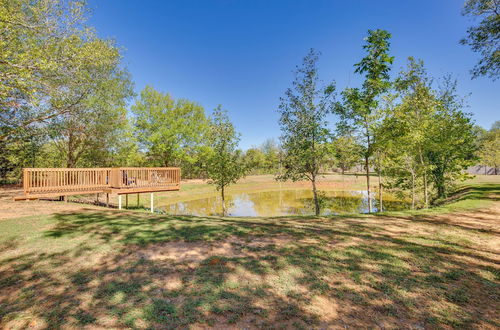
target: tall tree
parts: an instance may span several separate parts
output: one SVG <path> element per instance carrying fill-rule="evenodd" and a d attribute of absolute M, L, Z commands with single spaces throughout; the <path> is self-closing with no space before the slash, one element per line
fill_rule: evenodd
<path fill-rule="evenodd" d="M 311 49 L 308 54 L 304 57 L 302 65 L 296 69 L 293 87 L 287 90 L 281 100 L 279 108 L 280 113 L 281 139 L 284 156 L 282 161 L 284 165 L 283 172 L 278 176 L 279 180 L 291 180 L 295 181 L 307 179 L 311 181 L 316 215 L 320 215 L 320 206 L 316 184 L 320 166 L 328 154 L 328 142 L 330 135 L 327 126 L 326 115 L 331 109 L 335 88 L 333 83 L 323 88 L 318 86 L 319 81 L 317 69 L 318 53 Z"/>
<path fill-rule="evenodd" d="M 245 175 L 246 169 L 244 165 L 241 161 L 240 152 L 237 148 L 240 138 L 229 118 L 226 112 L 220 105 L 213 111 L 208 138 L 212 151 L 207 163 L 207 170 L 208 176 L 216 187 L 217 190 L 221 192 L 222 212 L 222 216 L 226 216 L 225 193 L 226 187 L 232 184 Z"/>
<path fill-rule="evenodd" d="M 471 47 L 473 51 L 479 53 L 481 57 L 479 61 L 472 71 L 473 78 L 481 76 L 487 76 L 495 80 L 500 76 L 500 0 L 466 0 L 462 14 L 470 17 L 477 18 L 481 20 L 477 26 L 469 27 L 467 31 L 467 37 L 462 39 L 460 43 Z"/>
<path fill-rule="evenodd" d="M 343 102 L 338 104 L 335 108 L 335 112 L 340 116 L 340 126 L 350 127 L 353 131 L 357 131 L 364 145 L 364 149 L 363 153 L 366 173 L 366 178 L 369 212 L 372 211 L 371 203 L 370 180 L 370 158 L 373 152 L 373 133 L 374 127 L 377 121 L 377 113 L 380 96 L 384 94 L 390 87 L 389 74 L 394 58 L 389 55 L 389 41 L 391 34 L 384 30 L 369 30 L 365 45 L 363 47 L 367 54 L 359 63 L 355 64 L 355 72 L 364 76 L 364 81 L 361 89 L 357 88 L 347 88 L 342 92 Z"/>
<path fill-rule="evenodd" d="M 132 83 L 127 72 L 115 67 L 105 74 L 102 72 L 95 76 L 95 81 L 89 84 L 83 82 L 66 84 L 67 93 L 86 94 L 82 101 L 75 105 L 72 111 L 56 117 L 51 120 L 49 126 L 50 135 L 62 158 L 66 160 L 64 166 L 70 167 L 83 166 L 110 166 L 115 164 L 110 157 L 115 154 L 114 150 L 118 149 L 121 143 L 126 143 L 127 141 L 122 141 L 124 131 L 128 125 L 126 102 L 133 96 Z"/>
<path fill-rule="evenodd" d="M 443 79 L 443 82 L 438 91 L 438 110 L 433 117 L 433 125 L 428 129 L 429 143 L 429 147 L 427 153 L 431 169 L 431 178 L 437 190 L 437 198 L 445 198 L 450 190 L 450 184 L 457 180 L 464 180 L 467 176 L 465 170 L 477 162 L 477 134 L 471 114 L 463 111 L 464 106 L 464 100 L 457 95 L 457 82 L 448 76 Z"/>
<path fill-rule="evenodd" d="M 395 82 L 395 89 L 401 98 L 401 103 L 397 106 L 392 114 L 394 120 L 398 121 L 399 129 L 392 132 L 405 135 L 411 153 L 415 158 L 415 163 L 413 168 L 417 171 L 417 175 L 422 177 L 424 201 L 425 208 L 429 206 L 429 184 L 428 179 L 430 167 L 429 161 L 426 157 L 426 153 L 430 145 L 428 130 L 434 125 L 435 115 L 438 110 L 439 100 L 437 99 L 435 91 L 431 88 L 432 80 L 428 76 L 424 67 L 423 61 L 409 57 L 408 60 L 407 70 L 400 73 Z"/>
<path fill-rule="evenodd" d="M 9 138 L 19 129 L 35 126 L 55 118 L 75 111 L 87 102 L 87 97 L 95 90 L 95 86 L 117 66 L 120 60 L 119 51 L 112 41 L 100 39 L 92 29 L 85 25 L 86 6 L 84 1 L 41 0 L 37 1 L 23 0 L 14 0 L 10 1 L 2 1 L 0 7 L 0 29 L 2 36 L 0 44 L 0 140 Z"/>
<path fill-rule="evenodd" d="M 135 118 L 135 124 L 137 139 L 153 164 L 165 166 L 179 165 L 181 162 L 196 163 L 199 152 L 203 147 L 208 128 L 208 121 L 202 106 L 194 102 L 184 99 L 175 100 L 170 95 L 157 91 L 153 87 L 147 86 L 141 91 L 140 96 L 131 108 Z"/>

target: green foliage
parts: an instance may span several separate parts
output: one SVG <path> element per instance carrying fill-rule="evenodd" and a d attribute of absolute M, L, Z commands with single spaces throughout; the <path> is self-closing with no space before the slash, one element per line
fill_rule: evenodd
<path fill-rule="evenodd" d="M 477 148 L 477 136 L 473 121 L 470 114 L 462 111 L 464 106 L 463 101 L 456 93 L 456 81 L 452 80 L 446 76 L 438 94 L 439 107 L 433 119 L 433 125 L 429 130 L 430 144 L 427 156 L 430 162 L 433 181 L 437 191 L 437 198 L 442 198 L 446 197 L 450 189 L 450 184 L 456 180 L 462 180 L 467 178 L 466 169 L 477 162 L 476 154 Z"/>
<path fill-rule="evenodd" d="M 374 130 L 377 122 L 379 106 L 379 99 L 390 87 L 389 74 L 394 58 L 388 54 L 389 50 L 391 34 L 384 30 L 369 30 L 365 45 L 363 47 L 367 54 L 359 63 L 355 64 L 355 72 L 364 76 L 364 81 L 361 89 L 357 88 L 346 88 L 342 93 L 342 102 L 337 104 L 333 111 L 340 117 L 339 129 L 342 131 L 356 132 L 359 140 L 363 142 L 367 184 L 369 212 L 371 212 L 371 207 L 370 184 L 369 180 L 370 158 L 373 152 L 373 146 Z"/>
<path fill-rule="evenodd" d="M 49 121 L 49 133 L 57 150 L 58 158 L 65 160 L 63 166 L 69 167 L 86 166 L 107 166 L 120 165 L 113 160 L 117 155 L 117 151 L 125 146 L 134 149 L 128 134 L 130 128 L 127 117 L 126 102 L 133 94 L 131 81 L 128 73 L 114 67 L 107 75 L 98 78 L 86 87 L 83 82 L 76 84 L 70 84 L 66 85 L 67 90 L 76 89 L 78 94 L 82 90 L 86 90 L 88 94 L 80 104 L 74 105 L 72 111 L 56 117 Z"/>
<path fill-rule="evenodd" d="M 241 161 L 240 152 L 237 148 L 240 138 L 229 118 L 226 111 L 219 105 L 213 112 L 208 136 L 209 144 L 212 150 L 207 162 L 207 173 L 212 182 L 215 186 L 217 190 L 221 191 L 223 215 L 224 216 L 226 212 L 225 201 L 225 189 L 228 185 L 232 184 L 245 175 L 246 169 L 244 165 Z"/>
<path fill-rule="evenodd" d="M 334 156 L 337 166 L 342 170 L 342 174 L 360 163 L 361 160 L 362 150 L 361 146 L 358 144 L 353 136 L 348 134 L 342 134 L 335 137 L 331 144 L 331 152 Z"/>
<path fill-rule="evenodd" d="M 484 133 L 481 143 L 479 147 L 478 155 L 480 159 L 482 164 L 488 166 L 495 168 L 495 174 L 497 174 L 497 168 L 500 167 L 500 121 L 496 121 L 490 130 Z"/>
<path fill-rule="evenodd" d="M 118 66 L 121 59 L 118 49 L 112 41 L 98 38 L 95 32 L 85 25 L 85 1 L 67 1 L 49 0 L 41 1 L 13 0 L 1 2 L 0 11 L 0 29 L 2 33 L 0 44 L 0 67 L 2 74 L 0 78 L 0 139 L 11 137 L 19 128 L 28 127 L 77 111 L 94 96 L 94 92 L 102 86 L 102 82 L 117 74 Z"/>
<path fill-rule="evenodd" d="M 103 166 L 120 165 L 116 161 L 127 161 L 135 156 L 130 155 L 131 150 L 138 151 L 130 137 L 126 106 L 127 100 L 133 95 L 130 75 L 120 64 L 121 58 L 120 51 L 113 41 L 99 38 L 94 30 L 85 24 L 87 10 L 85 1 L 75 1 L 45 0 L 41 1 L 14 0 L 0 2 L 0 28 L 2 35 L 0 42 L 0 139 L 4 142 L 2 147 L 9 155 L 8 164 L 2 164 L 2 172 L 9 171 L 11 176 L 16 176 L 22 166 Z M 28 153 L 23 151 L 26 145 Z"/>
<path fill-rule="evenodd" d="M 265 167 L 266 159 L 266 155 L 263 153 L 261 149 L 257 148 L 254 147 L 249 149 L 245 152 L 243 156 L 243 160 L 245 164 L 248 169 L 257 170 L 266 168 Z"/>
<path fill-rule="evenodd" d="M 461 44 L 470 46 L 473 51 L 479 53 L 481 57 L 479 61 L 472 71 L 473 79 L 482 76 L 487 76 L 495 80 L 500 76 L 500 45 L 499 41 L 500 37 L 500 2 L 496 0 L 467 0 L 464 6 L 463 15 L 481 19 L 480 23 L 476 26 L 469 27 L 467 31 L 467 37 L 460 41 Z"/>
<path fill-rule="evenodd" d="M 465 178 L 464 170 L 475 162 L 475 151 L 477 147 L 477 131 L 472 122 L 470 114 L 462 112 L 464 104 L 462 99 L 456 95 L 456 83 L 448 77 L 444 79 L 441 88 L 437 90 L 433 88 L 433 81 L 428 76 L 422 62 L 409 57 L 407 70 L 401 72 L 395 81 L 395 89 L 400 102 L 394 106 L 387 107 L 383 115 L 383 120 L 376 132 L 376 147 L 386 153 L 385 166 L 389 187 L 410 191 L 414 207 L 419 204 L 419 196 L 422 196 L 424 206 L 429 205 L 432 189 L 437 198 L 444 198 L 450 190 L 453 182 Z"/>
<path fill-rule="evenodd" d="M 258 147 L 253 147 L 247 150 L 243 155 L 243 160 L 245 163 L 248 170 L 253 174 L 273 174 L 277 172 L 279 166 L 280 156 L 280 149 L 278 145 L 274 139 L 268 139 Z"/>
<path fill-rule="evenodd" d="M 151 165 L 164 166 L 187 164 L 193 164 L 200 161 L 200 157 L 207 153 L 204 142 L 207 134 L 209 125 L 202 106 L 194 102 L 184 99 L 175 100 L 168 94 L 159 92 L 147 85 L 141 92 L 139 98 L 131 109 L 136 118 L 134 123 L 137 139 L 147 155 L 148 161 Z"/>
<path fill-rule="evenodd" d="M 335 88 L 333 83 L 321 89 L 318 85 L 318 76 L 317 69 L 318 53 L 311 49 L 303 61 L 302 66 L 298 67 L 295 73 L 295 79 L 293 83 L 293 88 L 289 88 L 281 99 L 280 110 L 281 141 L 284 154 L 283 159 L 284 170 L 278 177 L 279 180 L 291 180 L 295 181 L 306 179 L 311 181 L 314 195 L 315 208 L 316 216 L 321 212 L 316 189 L 316 179 L 321 165 L 328 156 L 328 142 L 330 134 L 327 128 L 326 116 L 331 108 L 333 95 Z"/>

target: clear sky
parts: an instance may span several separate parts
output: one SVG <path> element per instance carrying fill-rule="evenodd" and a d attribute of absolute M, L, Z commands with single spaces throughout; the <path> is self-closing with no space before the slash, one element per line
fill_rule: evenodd
<path fill-rule="evenodd" d="M 137 93 L 148 84 L 177 98 L 186 98 L 201 103 L 209 113 L 218 103 L 227 109 L 238 131 L 242 134 L 241 147 L 245 149 L 253 145 L 258 145 L 269 137 L 277 138 L 279 134 L 277 107 L 280 97 L 291 84 L 293 69 L 311 47 L 323 52 L 319 62 L 321 78 L 325 81 L 335 80 L 339 91 L 345 87 L 358 85 L 359 79 L 353 72 L 353 65 L 363 56 L 362 43 L 368 29 L 385 29 L 392 33 L 391 52 L 395 59 L 393 75 L 405 65 L 408 55 L 423 59 L 430 74 L 437 77 L 451 72 L 459 81 L 459 90 L 463 96 L 468 95 L 468 103 L 477 123 L 488 129 L 495 120 L 500 120 L 500 82 L 485 78 L 471 80 L 469 71 L 477 61 L 477 55 L 468 48 L 458 43 L 471 23 L 469 18 L 460 15 L 463 0 L 345 0 L 341 1 L 279 0 L 88 0 L 93 13 L 90 21 L 101 37 L 114 38 L 123 49 L 124 63 L 132 74 Z"/>

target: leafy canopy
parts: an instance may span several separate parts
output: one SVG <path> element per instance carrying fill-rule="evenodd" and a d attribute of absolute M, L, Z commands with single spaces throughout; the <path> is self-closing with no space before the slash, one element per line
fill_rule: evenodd
<path fill-rule="evenodd" d="M 208 159 L 207 166 L 207 173 L 212 182 L 218 190 L 224 190 L 226 186 L 232 184 L 245 175 L 246 169 L 240 158 L 240 152 L 238 149 L 238 144 L 241 136 L 236 131 L 226 112 L 220 105 L 213 111 L 208 138 L 209 144 L 212 150 L 211 154 Z"/>
<path fill-rule="evenodd" d="M 141 91 L 140 96 L 131 108 L 135 118 L 135 128 L 137 138 L 142 148 L 146 151 L 150 161 L 154 164 L 165 166 L 176 165 L 183 161 L 190 163 L 195 162 L 199 153 L 203 147 L 208 128 L 208 122 L 203 107 L 197 103 L 184 99 L 175 100 L 170 95 L 156 91 L 152 86 L 147 86 Z"/>
<path fill-rule="evenodd" d="M 473 51 L 479 53 L 480 57 L 479 61 L 472 70 L 472 77 L 476 78 L 480 76 L 486 76 L 496 80 L 500 75 L 500 1 L 496 0 L 467 0 L 464 6 L 463 15 L 481 19 L 478 25 L 469 27 L 467 31 L 467 36 L 460 41 L 461 44 L 470 46 Z"/>

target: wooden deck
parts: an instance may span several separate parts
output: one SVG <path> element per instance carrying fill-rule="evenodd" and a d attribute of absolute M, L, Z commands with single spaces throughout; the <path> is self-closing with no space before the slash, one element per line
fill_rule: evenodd
<path fill-rule="evenodd" d="M 120 195 L 124 194 L 180 190 L 180 168 L 154 167 L 121 167 L 119 168 L 25 168 L 23 171 L 23 195 L 13 198 L 16 200 L 23 200 L 63 196 L 101 193 L 116 194 Z"/>

